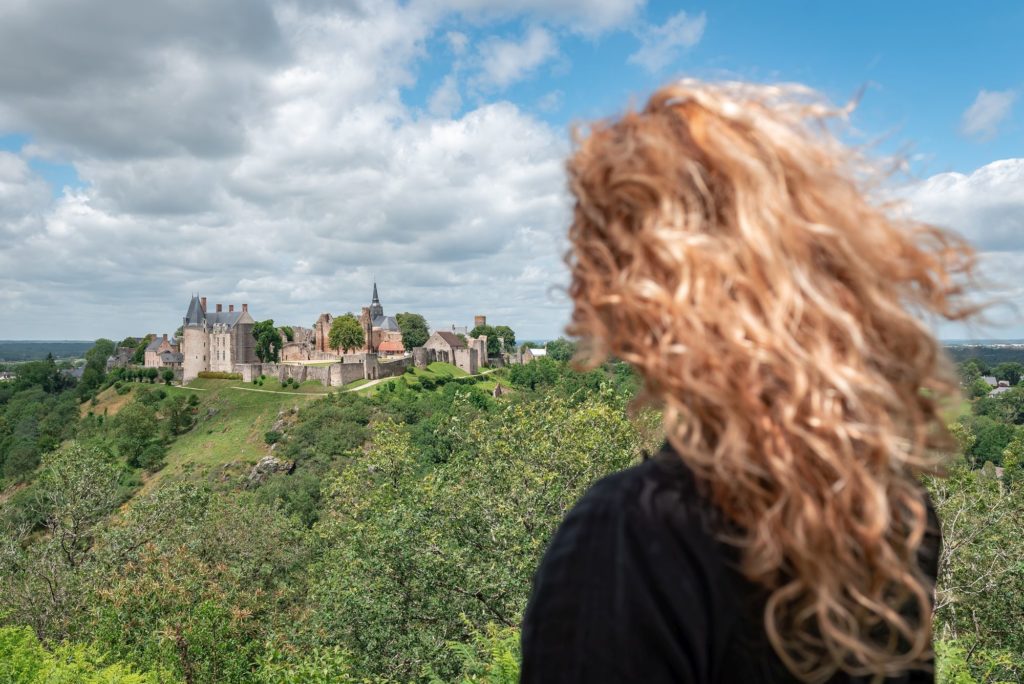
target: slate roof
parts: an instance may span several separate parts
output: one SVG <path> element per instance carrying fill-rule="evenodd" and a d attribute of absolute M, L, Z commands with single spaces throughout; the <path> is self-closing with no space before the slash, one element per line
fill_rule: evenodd
<path fill-rule="evenodd" d="M 375 318 L 372 323 L 373 327 L 388 331 L 400 331 L 400 328 L 395 318 L 391 316 L 384 316 L 382 315 Z"/>
<path fill-rule="evenodd" d="M 436 334 L 440 336 L 451 348 L 465 348 L 466 344 L 458 337 L 453 333 L 438 331 Z"/>
<path fill-rule="evenodd" d="M 191 300 L 185 317 L 184 324 L 186 327 L 195 326 L 201 326 L 205 318 L 205 314 L 198 296 L 193 296 L 192 300 Z"/>
<path fill-rule="evenodd" d="M 237 310 L 235 311 L 207 312 L 205 316 L 207 323 L 212 326 L 218 324 L 222 324 L 232 328 L 242 316 L 242 311 Z"/>
<path fill-rule="evenodd" d="M 161 359 L 166 363 L 169 362 L 183 363 L 183 359 L 184 357 L 183 353 L 177 353 L 169 351 L 165 351 L 160 354 Z"/>

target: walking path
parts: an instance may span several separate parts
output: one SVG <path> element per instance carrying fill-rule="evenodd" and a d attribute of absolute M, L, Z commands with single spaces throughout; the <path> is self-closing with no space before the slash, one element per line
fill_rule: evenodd
<path fill-rule="evenodd" d="M 292 396 L 307 396 L 320 397 L 327 396 L 330 392 L 321 393 L 305 392 L 296 392 L 267 390 L 245 387 L 239 387 L 235 386 L 229 388 L 242 391 L 291 395 Z M 339 391 L 346 392 L 360 391 L 381 383 L 396 378 L 403 376 L 399 375 L 372 380 L 359 386 Z M 499 370 L 496 367 L 476 374 L 457 377 L 481 377 Z M 180 388 L 195 391 L 209 391 L 209 388 L 200 388 L 185 386 L 179 386 Z"/>

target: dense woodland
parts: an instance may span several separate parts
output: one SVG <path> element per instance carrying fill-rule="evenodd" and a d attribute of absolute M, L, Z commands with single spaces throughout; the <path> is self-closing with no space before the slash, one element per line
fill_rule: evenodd
<path fill-rule="evenodd" d="M 187 440 L 227 435 L 226 407 L 216 388 L 231 382 L 213 379 L 194 391 L 161 385 L 162 378 L 130 373 L 106 375 L 99 361 L 113 344 L 101 340 L 88 355 L 84 378 L 76 385 L 50 360 L 21 365 L 16 381 L 0 385 L 0 682 L 255 682 L 516 682 L 518 675 L 518 626 L 533 571 L 558 521 L 595 479 L 632 464 L 660 445 L 657 414 L 626 415 L 638 382 L 625 364 L 611 363 L 587 374 L 570 371 L 563 352 L 487 376 L 513 391 L 496 399 L 477 378 L 425 374 L 396 379 L 364 391 L 334 392 L 282 410 L 246 462 L 200 471 L 184 460 L 209 458 Z M 949 417 L 964 454 L 949 466 L 949 477 L 926 482 L 943 521 L 945 541 L 935 613 L 940 682 L 1021 682 L 1024 673 L 1024 387 L 989 398 L 977 381 L 991 372 L 1018 380 L 1024 368 L 989 368 L 974 360 L 961 366 L 967 399 Z M 286 471 L 255 479 L 248 470 L 260 454 L 295 463 Z M 271 396 L 238 390 L 253 401 Z"/>

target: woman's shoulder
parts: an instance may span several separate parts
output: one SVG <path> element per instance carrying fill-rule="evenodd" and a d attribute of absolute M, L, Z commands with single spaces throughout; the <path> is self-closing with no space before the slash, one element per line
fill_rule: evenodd
<path fill-rule="evenodd" d="M 692 527 L 693 531 L 710 534 L 714 509 L 703 494 L 692 473 L 675 451 L 667 445 L 656 453 L 648 456 L 640 463 L 602 478 L 593 484 L 575 506 L 571 514 L 598 517 L 612 516 L 634 520 L 641 523 L 665 523 Z"/>

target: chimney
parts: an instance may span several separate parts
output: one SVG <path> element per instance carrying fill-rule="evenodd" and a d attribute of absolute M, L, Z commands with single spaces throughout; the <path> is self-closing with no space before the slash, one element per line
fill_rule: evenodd
<path fill-rule="evenodd" d="M 201 297 L 200 300 L 202 310 L 205 312 L 207 308 L 207 298 L 205 297 Z"/>
<path fill-rule="evenodd" d="M 168 341 L 168 334 L 164 333 L 162 337 L 163 337 L 163 341 L 166 342 Z"/>
<path fill-rule="evenodd" d="M 242 306 L 242 311 L 244 312 L 248 312 L 248 305 L 247 303 L 243 303 Z"/>
<path fill-rule="evenodd" d="M 216 306 L 216 312 L 218 313 L 222 312 L 222 304 L 218 303 Z"/>
<path fill-rule="evenodd" d="M 233 312 L 234 310 L 234 306 L 233 304 L 229 304 L 229 308 L 228 310 L 229 312 Z"/>

